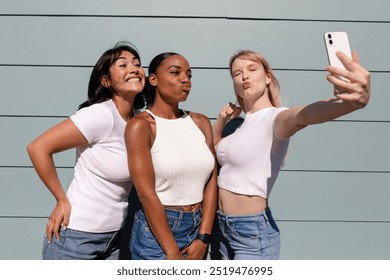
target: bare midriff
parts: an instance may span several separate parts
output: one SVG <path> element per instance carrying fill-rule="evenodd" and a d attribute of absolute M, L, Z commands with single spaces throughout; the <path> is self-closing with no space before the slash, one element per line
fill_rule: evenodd
<path fill-rule="evenodd" d="M 258 213 L 263 211 L 268 207 L 268 202 L 265 198 L 258 196 L 252 196 L 234 193 L 224 189 L 219 188 L 219 194 L 218 203 L 219 209 L 223 214 L 230 215 L 241 215 Z"/>

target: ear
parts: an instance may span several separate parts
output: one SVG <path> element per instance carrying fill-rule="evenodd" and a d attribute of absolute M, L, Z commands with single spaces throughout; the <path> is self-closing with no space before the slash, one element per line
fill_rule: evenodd
<path fill-rule="evenodd" d="M 266 76 L 266 85 L 270 85 L 270 84 L 272 80 L 272 79 L 267 73 Z"/>
<path fill-rule="evenodd" d="M 110 86 L 110 82 L 107 75 L 103 75 L 100 80 L 102 85 L 104 86 L 102 87 L 109 88 Z"/>
<path fill-rule="evenodd" d="M 149 75 L 149 82 L 152 86 L 156 86 L 157 84 L 157 78 L 154 74 L 150 74 L 152 75 Z"/>

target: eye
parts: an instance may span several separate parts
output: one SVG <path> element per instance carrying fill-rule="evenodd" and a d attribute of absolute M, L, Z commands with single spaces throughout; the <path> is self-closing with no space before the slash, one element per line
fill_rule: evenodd
<path fill-rule="evenodd" d="M 139 60 L 134 60 L 133 65 L 137 67 L 141 67 L 141 64 Z"/>
<path fill-rule="evenodd" d="M 240 75 L 242 73 L 240 72 L 234 72 L 233 75 L 233 77 L 236 77 Z"/>

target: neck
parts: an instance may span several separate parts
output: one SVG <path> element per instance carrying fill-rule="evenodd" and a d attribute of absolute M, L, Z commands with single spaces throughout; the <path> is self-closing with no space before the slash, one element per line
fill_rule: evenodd
<path fill-rule="evenodd" d="M 115 104 L 117 108 L 119 113 L 125 121 L 128 121 L 133 115 L 133 100 L 127 100 L 123 98 L 120 96 L 115 95 L 112 99 Z"/>
<path fill-rule="evenodd" d="M 156 115 L 162 118 L 171 119 L 176 119 L 181 117 L 182 116 L 182 112 L 179 108 L 178 103 L 170 104 L 167 103 L 161 99 L 160 99 L 157 94 L 156 97 L 154 101 L 152 106 L 148 109 L 151 111 Z"/>
<path fill-rule="evenodd" d="M 246 114 L 248 114 L 256 112 L 264 108 L 273 107 L 272 103 L 271 102 L 268 97 L 268 94 L 264 94 L 263 96 L 258 99 L 253 101 L 251 100 L 243 100 L 245 111 Z"/>

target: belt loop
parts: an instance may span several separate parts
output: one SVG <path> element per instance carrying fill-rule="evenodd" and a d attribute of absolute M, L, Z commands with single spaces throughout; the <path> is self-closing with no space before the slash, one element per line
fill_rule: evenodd
<path fill-rule="evenodd" d="M 266 208 L 262 213 L 262 214 L 265 219 L 268 224 L 269 222 L 269 218 L 267 214 L 267 209 L 269 208 Z"/>

